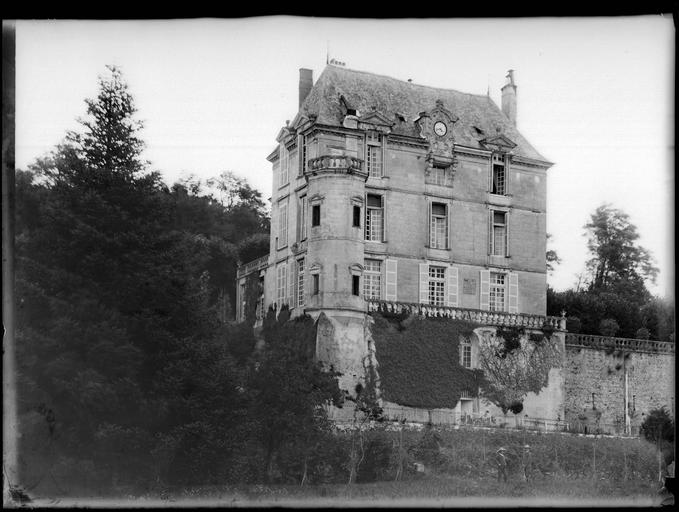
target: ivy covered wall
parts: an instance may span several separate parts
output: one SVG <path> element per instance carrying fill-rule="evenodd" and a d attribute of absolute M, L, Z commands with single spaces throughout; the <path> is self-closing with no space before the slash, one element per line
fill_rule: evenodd
<path fill-rule="evenodd" d="M 550 331 L 525 331 L 521 329 L 499 329 L 447 318 L 428 318 L 375 314 L 372 335 L 375 345 L 380 383 L 381 396 L 384 400 L 406 406 L 430 409 L 455 407 L 464 391 L 470 391 L 474 397 L 480 388 L 482 404 L 494 415 L 501 415 L 509 411 L 533 417 L 552 418 L 563 417 L 563 380 L 562 373 L 564 354 L 562 337 Z M 467 369 L 460 364 L 460 340 L 464 338 L 476 340 L 479 347 L 475 349 L 475 369 Z"/>
<path fill-rule="evenodd" d="M 482 372 L 478 370 L 470 370 L 460 365 L 459 346 L 460 335 L 471 336 L 476 325 L 470 323 L 444 318 L 393 317 L 389 318 L 375 313 L 372 334 L 375 344 L 380 382 L 381 397 L 385 400 L 407 406 L 426 408 L 455 408 L 463 390 L 475 392 L 482 383 Z"/>

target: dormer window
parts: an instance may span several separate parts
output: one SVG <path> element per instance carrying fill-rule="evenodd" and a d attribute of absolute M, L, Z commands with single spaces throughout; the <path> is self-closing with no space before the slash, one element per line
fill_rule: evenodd
<path fill-rule="evenodd" d="M 371 131 L 366 134 L 366 167 L 370 178 L 371 177 L 381 177 L 383 173 L 382 158 L 382 136 L 379 132 Z"/>
<path fill-rule="evenodd" d="M 505 155 L 501 154 L 493 154 L 492 159 L 492 172 L 491 193 L 499 195 L 507 195 L 507 164 Z"/>

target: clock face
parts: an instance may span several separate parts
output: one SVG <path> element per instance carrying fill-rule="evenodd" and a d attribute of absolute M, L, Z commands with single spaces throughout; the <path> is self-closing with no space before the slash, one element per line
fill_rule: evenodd
<path fill-rule="evenodd" d="M 436 135 L 440 136 L 444 136 L 447 132 L 447 128 L 446 124 L 440 121 L 439 121 L 434 124 L 434 131 Z"/>

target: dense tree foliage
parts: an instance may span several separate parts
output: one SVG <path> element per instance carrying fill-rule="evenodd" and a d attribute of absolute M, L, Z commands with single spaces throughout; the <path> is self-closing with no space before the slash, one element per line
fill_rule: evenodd
<path fill-rule="evenodd" d="M 590 334 L 612 335 L 634 339 L 641 328 L 647 329 L 650 339 L 669 341 L 674 340 L 674 301 L 652 296 L 645 284 L 655 282 L 658 272 L 650 252 L 638 245 L 639 234 L 626 213 L 609 205 L 605 204 L 597 208 L 584 228 L 590 255 L 583 278 L 585 286 L 558 292 L 548 287 L 547 294 L 547 312 L 551 315 L 559 315 L 565 310 L 569 318 L 569 331 Z"/>
<path fill-rule="evenodd" d="M 294 356 L 292 329 L 276 328 L 277 335 L 288 332 L 287 339 L 269 343 L 260 353 L 251 326 L 231 324 L 236 265 L 268 252 L 268 220 L 260 193 L 228 171 L 208 183 L 190 177 L 168 188 L 145 160 L 134 103 L 119 70 L 111 67 L 99 81 L 99 96 L 87 102 L 87 113 L 78 132 L 69 132 L 61 145 L 16 176 L 16 265 L 18 394 L 21 432 L 21 475 L 28 492 L 39 486 L 46 492 L 78 492 L 81 485 L 100 493 L 114 486 L 203 483 L 243 478 L 250 463 L 243 455 L 243 448 L 257 446 L 267 427 L 262 404 L 277 402 L 278 409 L 307 406 L 304 427 L 297 430 L 310 440 L 323 423 L 318 401 L 334 398 L 333 374 L 319 374 L 311 355 Z M 295 402 L 269 392 L 273 384 L 276 392 L 299 393 Z M 289 377 L 294 390 L 278 386 Z M 260 409 L 259 422 L 251 420 L 253 409 Z M 291 423 L 268 428 L 296 429 Z"/>

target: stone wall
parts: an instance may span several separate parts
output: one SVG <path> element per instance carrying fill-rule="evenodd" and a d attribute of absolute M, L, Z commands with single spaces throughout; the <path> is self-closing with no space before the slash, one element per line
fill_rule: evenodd
<path fill-rule="evenodd" d="M 650 411 L 665 406 L 674 417 L 674 352 L 661 352 L 655 353 L 635 351 L 607 350 L 600 348 L 590 348 L 567 345 L 566 355 L 565 388 L 565 408 L 566 420 L 576 422 L 594 408 L 601 413 L 600 423 L 610 425 L 625 425 L 625 401 L 629 403 L 630 423 L 631 427 L 638 427 Z M 627 393 L 625 383 L 625 374 L 627 374 Z"/>

